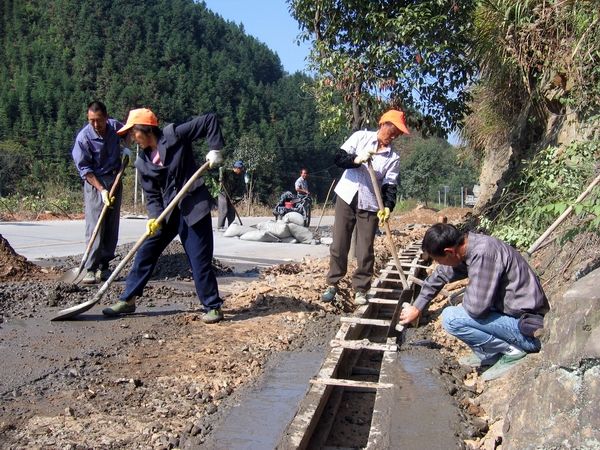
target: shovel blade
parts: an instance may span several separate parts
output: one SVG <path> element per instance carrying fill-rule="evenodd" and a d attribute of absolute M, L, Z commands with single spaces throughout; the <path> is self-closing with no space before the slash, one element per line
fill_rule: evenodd
<path fill-rule="evenodd" d="M 93 307 L 100 299 L 94 298 L 86 302 L 79 304 L 63 310 L 59 312 L 56 316 L 51 319 L 51 321 L 58 321 L 71 319 L 87 311 Z"/>
<path fill-rule="evenodd" d="M 77 284 L 81 279 L 82 271 L 78 268 L 74 268 L 67 271 L 60 277 L 59 281 L 62 282 L 72 284 Z"/>

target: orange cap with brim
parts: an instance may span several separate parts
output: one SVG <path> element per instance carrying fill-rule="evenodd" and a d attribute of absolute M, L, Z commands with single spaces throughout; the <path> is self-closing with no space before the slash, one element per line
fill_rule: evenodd
<path fill-rule="evenodd" d="M 379 125 L 384 124 L 382 123 L 390 122 L 396 126 L 401 132 L 408 135 L 410 133 L 407 127 L 405 118 L 405 114 L 403 111 L 395 110 L 389 110 L 382 115 L 379 121 Z"/>
<path fill-rule="evenodd" d="M 144 108 L 140 108 L 138 109 L 134 109 L 130 111 L 125 126 L 118 130 L 117 134 L 121 136 L 125 134 L 135 125 L 143 125 L 158 126 L 158 120 L 156 116 L 150 109 Z"/>

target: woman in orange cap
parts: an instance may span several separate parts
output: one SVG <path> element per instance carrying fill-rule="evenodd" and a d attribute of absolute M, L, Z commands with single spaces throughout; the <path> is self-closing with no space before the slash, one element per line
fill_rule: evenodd
<path fill-rule="evenodd" d="M 171 124 L 160 130 L 156 115 L 148 108 L 130 110 L 126 125 L 117 131 L 120 136 L 130 135 L 139 144 L 142 151 L 135 164 L 146 196 L 149 219 L 147 225 L 148 237 L 138 251 L 132 268 L 127 277 L 125 289 L 118 303 L 102 311 L 105 315 L 116 316 L 135 312 L 135 298 L 141 295 L 155 267 L 160 255 L 172 240 L 179 235 L 190 263 L 198 297 L 207 311 L 202 320 L 206 323 L 214 323 L 223 319 L 221 308 L 223 302 L 219 295 L 216 277 L 212 269 L 213 247 L 212 222 L 210 212 L 212 199 L 203 179 L 199 178 L 163 223 L 157 223 L 155 219 L 162 213 L 184 185 L 198 169 L 193 153 L 192 143 L 204 137 L 210 149 L 206 157 L 211 168 L 219 166 L 222 162 L 220 151 L 224 144 L 220 126 L 214 114 L 201 115 L 181 124 Z"/>
<path fill-rule="evenodd" d="M 371 286 L 374 263 L 374 240 L 379 222 L 386 222 L 395 205 L 399 167 L 399 157 L 391 148 L 392 141 L 403 134 L 410 134 L 406 124 L 404 112 L 396 110 L 389 110 L 380 117 L 378 131 L 358 131 L 352 134 L 335 155 L 335 164 L 345 170 L 335 189 L 337 195 L 333 236 L 333 241 L 330 247 L 330 263 L 327 278 L 328 287 L 320 298 L 326 302 L 332 301 L 337 293 L 337 284 L 346 275 L 352 235 L 356 225 L 356 248 L 357 267 L 352 276 L 352 285 L 355 292 L 354 303 L 358 305 L 367 303 L 366 294 Z M 381 191 L 385 208 L 380 210 L 367 166 L 368 160 L 372 163 Z"/>

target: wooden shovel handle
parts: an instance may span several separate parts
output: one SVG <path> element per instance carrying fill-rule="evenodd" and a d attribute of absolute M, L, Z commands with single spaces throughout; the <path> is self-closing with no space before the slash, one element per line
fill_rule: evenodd
<path fill-rule="evenodd" d="M 384 226 L 388 240 L 388 245 L 391 252 L 404 289 L 408 289 L 408 283 L 401 266 L 391 231 L 390 226 L 388 221 L 385 221 Z M 377 200 L 379 209 L 384 210 L 384 205 L 380 188 L 370 159 L 367 163 L 368 170 Z"/>
<path fill-rule="evenodd" d="M 81 273 L 82 270 L 89 256 L 92 247 L 99 232 L 100 228 L 107 213 L 109 206 L 104 204 L 103 208 L 97 221 L 92 234 L 88 243 L 78 270 L 77 274 Z M 116 192 L 127 164 L 123 163 L 113 183 L 109 192 L 109 198 L 112 198 Z"/>

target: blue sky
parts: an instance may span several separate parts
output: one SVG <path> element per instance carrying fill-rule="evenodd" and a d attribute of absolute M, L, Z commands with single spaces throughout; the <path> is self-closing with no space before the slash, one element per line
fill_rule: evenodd
<path fill-rule="evenodd" d="M 243 24 L 246 34 L 251 35 L 264 43 L 278 55 L 285 70 L 289 73 L 293 73 L 297 71 L 305 71 L 305 59 L 309 52 L 309 44 L 303 43 L 299 46 L 296 42 L 299 32 L 298 23 L 290 16 L 287 3 L 283 0 L 204 0 L 206 7 L 227 20 L 239 24 Z"/>

